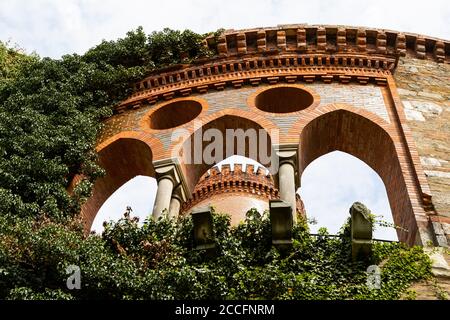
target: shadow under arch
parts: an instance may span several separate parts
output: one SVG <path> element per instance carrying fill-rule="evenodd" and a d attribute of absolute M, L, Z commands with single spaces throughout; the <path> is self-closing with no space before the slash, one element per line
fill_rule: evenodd
<path fill-rule="evenodd" d="M 234 115 L 225 115 L 219 117 L 204 124 L 189 135 L 182 143 L 178 151 L 178 155 L 188 188 L 192 192 L 200 178 L 206 171 L 216 164 L 229 157 L 235 155 L 243 156 L 253 160 L 265 166 L 272 174 L 272 165 L 276 162 L 275 154 L 273 146 L 271 134 L 258 123 L 249 119 Z M 219 141 L 204 134 L 207 132 L 215 132 L 220 136 Z M 217 148 L 216 152 L 211 152 L 213 144 L 218 142 L 221 148 Z M 213 155 L 213 157 L 208 157 L 208 155 Z M 211 129 L 215 131 L 208 131 Z"/>
<path fill-rule="evenodd" d="M 363 116 L 344 109 L 338 109 L 321 115 L 313 119 L 305 125 L 300 134 L 299 175 L 300 177 L 307 166 L 313 161 L 323 155 L 336 150 L 350 154 L 361 160 L 371 167 L 381 178 L 386 188 L 393 217 L 395 224 L 406 228 L 408 232 L 397 229 L 397 233 L 399 240 L 410 245 L 415 243 L 418 229 L 412 205 L 396 149 L 391 136 L 379 125 Z"/>
<path fill-rule="evenodd" d="M 82 207 L 81 212 L 85 225 L 85 230 L 90 230 L 93 222 L 99 210 L 105 201 L 119 188 L 129 180 L 139 175 L 146 176 L 155 177 L 155 171 L 152 163 L 153 159 L 152 151 L 148 144 L 140 140 L 133 138 L 120 138 L 98 151 L 99 163 L 106 172 L 105 176 L 100 178 L 95 181 L 91 197 L 86 202 Z"/>

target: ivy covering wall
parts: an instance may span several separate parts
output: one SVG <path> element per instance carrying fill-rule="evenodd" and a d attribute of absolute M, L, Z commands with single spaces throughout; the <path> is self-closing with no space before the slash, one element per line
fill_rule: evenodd
<path fill-rule="evenodd" d="M 205 37 L 187 30 L 182 32 L 167 29 L 147 35 L 140 28 L 128 33 L 125 38 L 114 41 L 105 41 L 81 55 L 73 54 L 64 56 L 60 59 L 41 58 L 36 55 L 27 56 L 14 49 L 0 43 L 0 212 L 23 216 L 47 215 L 58 219 L 76 214 L 82 203 L 90 193 L 93 182 L 103 171 L 97 164 L 94 149 L 97 134 L 101 126 L 101 119 L 111 115 L 112 106 L 130 94 L 130 84 L 152 70 L 174 64 L 183 63 L 213 54 L 200 44 Z M 66 190 L 74 174 L 83 174 L 87 179 L 79 184 L 72 196 Z"/>
<path fill-rule="evenodd" d="M 348 227 L 343 229 L 341 237 L 311 236 L 305 222 L 301 220 L 294 228 L 292 249 L 286 252 L 279 252 L 271 243 L 271 226 L 267 215 L 251 210 L 247 214 L 245 222 L 234 228 L 230 227 L 229 215 L 213 214 L 213 220 L 217 253 L 212 255 L 193 247 L 193 225 L 190 217 L 174 221 L 165 217 L 157 221 L 150 220 L 139 226 L 136 219 L 127 216 L 115 223 L 108 223 L 102 235 L 84 236 L 81 225 L 74 222 L 65 225 L 56 223 L 44 218 L 37 220 L 7 215 L 0 218 L 0 298 L 13 299 L 247 299 L 398 299 L 412 282 L 428 277 L 430 273 L 430 260 L 420 247 L 408 248 L 400 243 L 375 243 L 373 255 L 365 262 L 352 262 Z M 77 265 L 81 272 L 81 289 L 68 290 L 65 281 L 70 275 L 65 270 L 70 265 Z M 367 286 L 367 267 L 373 263 L 381 266 L 380 289 Z"/>

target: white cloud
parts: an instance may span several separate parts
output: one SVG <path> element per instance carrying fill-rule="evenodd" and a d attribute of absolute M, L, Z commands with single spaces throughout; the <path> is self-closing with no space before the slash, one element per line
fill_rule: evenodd
<path fill-rule="evenodd" d="M 307 216 L 316 218 L 318 223 L 311 226 L 311 231 L 316 233 L 319 227 L 326 227 L 330 233 L 334 234 L 338 232 L 340 228 L 349 216 L 349 208 L 356 200 L 364 203 L 374 214 L 383 216 L 382 220 L 393 223 L 392 215 L 388 201 L 386 190 L 382 181 L 378 174 L 362 161 L 348 154 L 336 151 L 325 155 L 315 160 L 307 167 L 302 176 L 301 187 L 299 191 L 306 208 Z M 394 228 L 385 228 L 377 227 L 374 233 L 374 238 L 383 239 L 398 240 Z"/>
<path fill-rule="evenodd" d="M 275 1 L 263 0 L 249 0 L 245 1 L 231 0 L 224 1 L 202 0 L 181 1 L 111 0 L 1 0 L 0 5 L 0 39 L 4 41 L 10 39 L 31 52 L 35 50 L 43 56 L 59 57 L 63 54 L 75 52 L 80 53 L 97 44 L 103 39 L 111 40 L 124 36 L 126 32 L 142 25 L 147 33 L 167 27 L 175 29 L 189 29 L 203 33 L 215 30 L 219 28 L 234 29 L 269 26 L 291 23 L 327 24 L 337 24 L 386 28 L 402 31 L 419 33 L 449 39 L 450 35 L 448 24 L 450 20 L 450 7 L 446 0 L 413 1 L 369 0 L 365 1 L 347 0 L 336 1 L 284 0 Z"/>
<path fill-rule="evenodd" d="M 151 214 L 156 194 L 157 186 L 156 179 L 144 176 L 137 176 L 123 185 L 110 196 L 100 209 L 92 225 L 91 230 L 101 233 L 103 230 L 103 222 L 112 220 L 116 221 L 123 217 L 123 215 L 129 205 L 133 209 L 131 216 L 135 216 L 139 217 L 139 222 L 142 224 Z"/>

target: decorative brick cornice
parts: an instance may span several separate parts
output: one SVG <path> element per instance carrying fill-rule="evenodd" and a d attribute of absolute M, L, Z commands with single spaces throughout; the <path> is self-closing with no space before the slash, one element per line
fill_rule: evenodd
<path fill-rule="evenodd" d="M 275 57 L 254 57 L 246 60 L 238 59 L 229 60 L 225 62 L 203 65 L 151 76 L 136 84 L 136 92 L 114 109 L 117 114 L 129 109 L 137 109 L 144 105 L 152 104 L 159 100 L 167 100 L 177 97 L 188 96 L 193 93 L 205 93 L 211 90 L 223 90 L 227 87 L 240 88 L 245 85 L 257 86 L 261 83 L 275 84 L 280 82 L 293 83 L 298 82 L 311 83 L 315 81 L 321 81 L 325 83 L 337 82 L 344 83 L 354 82 L 362 84 L 373 83 L 382 86 L 386 85 L 386 78 L 396 64 L 396 59 L 379 56 L 368 57 L 360 54 L 342 54 L 330 56 L 326 55 L 302 55 L 282 54 Z"/>
<path fill-rule="evenodd" d="M 288 83 L 321 81 L 325 83 L 336 81 L 343 83 L 355 82 L 362 84 L 373 83 L 386 86 L 386 76 L 395 70 L 399 56 L 407 56 L 422 59 L 429 59 L 442 63 L 449 63 L 450 41 L 408 33 L 404 33 L 388 30 L 339 26 L 282 25 L 274 28 L 252 29 L 236 31 L 232 30 L 225 31 L 218 39 L 210 37 L 205 40 L 205 45 L 219 53 L 216 57 L 198 60 L 190 65 L 178 65 L 156 71 L 134 85 L 134 93 L 114 109 L 118 114 L 128 109 L 133 109 L 162 100 L 169 100 L 175 97 L 187 96 L 193 93 L 205 93 L 209 90 L 223 90 L 227 87 L 238 88 L 244 85 L 256 86 L 263 82 L 272 84 L 284 81 Z"/>

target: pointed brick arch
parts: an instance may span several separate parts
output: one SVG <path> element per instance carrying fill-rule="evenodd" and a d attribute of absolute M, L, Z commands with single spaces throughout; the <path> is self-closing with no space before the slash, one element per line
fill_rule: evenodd
<path fill-rule="evenodd" d="M 300 138 L 299 170 L 300 175 L 311 162 L 323 155 L 336 150 L 345 152 L 354 156 L 363 161 L 378 173 L 386 187 L 394 221 L 398 225 L 408 229 L 408 232 L 397 230 L 399 240 L 411 244 L 420 240 L 417 234 L 419 228 L 418 223 L 423 212 L 417 205 L 417 196 L 414 192 L 414 188 L 408 186 L 409 182 L 404 167 L 407 160 L 400 156 L 397 151 L 398 147 L 390 132 L 385 129 L 390 126 L 375 117 L 369 117 L 341 108 L 334 107 L 326 112 L 320 112 L 307 123 L 301 131 Z"/>
<path fill-rule="evenodd" d="M 148 144 L 140 139 L 129 137 L 117 137 L 106 144 L 102 145 L 97 148 L 99 156 L 99 164 L 106 170 L 106 175 L 96 180 L 93 188 L 92 195 L 83 206 L 81 211 L 85 224 L 85 229 L 89 231 L 99 210 L 105 201 L 119 188 L 131 179 L 139 175 L 154 177 L 155 175 L 153 164 L 153 154 L 152 150 Z"/>
<path fill-rule="evenodd" d="M 388 122 L 376 114 L 369 111 L 363 108 L 359 108 L 351 105 L 339 103 L 330 104 L 322 105 L 315 107 L 309 109 L 307 113 L 305 113 L 297 120 L 289 131 L 286 138 L 286 142 L 296 142 L 298 138 L 298 133 L 301 132 L 306 125 L 315 119 L 320 116 L 334 111 L 341 110 L 347 111 L 352 113 L 366 118 L 375 123 L 380 127 L 384 129 L 389 133 L 390 131 L 394 129 L 394 124 Z"/>
<path fill-rule="evenodd" d="M 261 129 L 267 136 L 267 145 L 265 145 L 265 150 L 268 150 L 269 154 L 273 154 L 273 144 L 270 130 L 276 129 L 276 126 L 266 119 L 255 116 L 248 112 L 237 112 L 236 110 L 223 110 L 206 118 L 202 119 L 204 124 L 190 134 L 179 147 L 178 151 L 179 155 L 179 161 L 185 176 L 188 188 L 193 192 L 195 186 L 204 173 L 215 164 L 229 157 L 231 154 L 227 154 L 226 147 L 226 140 L 223 144 L 223 157 L 217 160 L 216 163 L 192 163 L 193 161 L 186 159 L 186 155 L 200 152 L 196 147 L 194 140 L 196 133 L 204 132 L 211 128 L 218 129 L 225 138 L 227 129 L 240 129 L 245 131 L 249 129 L 254 129 L 258 133 Z M 257 156 L 252 157 L 248 140 L 246 140 L 245 152 L 239 152 L 239 150 L 233 150 L 232 155 L 239 155 L 247 157 L 265 165 L 268 165 Z M 205 140 L 200 148 L 202 152 L 210 142 Z M 258 146 L 260 141 L 258 137 Z M 191 147 L 190 152 L 187 150 Z M 248 113 L 248 117 L 244 116 Z M 257 149 L 259 155 L 259 147 Z"/>

